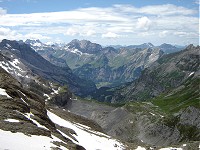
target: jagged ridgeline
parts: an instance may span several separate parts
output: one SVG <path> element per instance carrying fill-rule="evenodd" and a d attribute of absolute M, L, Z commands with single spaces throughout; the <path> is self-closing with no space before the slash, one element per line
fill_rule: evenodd
<path fill-rule="evenodd" d="M 95 91 L 96 87 L 94 83 L 91 81 L 84 80 L 73 74 L 72 70 L 67 66 L 63 67 L 57 66 L 52 64 L 48 61 L 42 57 L 30 47 L 30 45 L 24 43 L 21 41 L 19 42 L 15 41 L 3 40 L 0 44 L 1 52 L 2 55 L 3 53 L 3 58 L 1 58 L 7 61 L 6 63 L 5 61 L 3 66 L 7 69 L 8 73 L 9 72 L 18 78 L 25 79 L 22 77 L 29 77 L 25 74 L 30 72 L 38 76 L 56 83 L 63 85 L 67 85 L 71 91 L 77 95 L 82 96 L 86 96 L 93 91 Z M 16 64 L 15 70 L 9 69 L 9 66 L 12 65 L 9 61 L 13 62 L 15 66 Z M 22 68 L 25 70 L 20 70 Z"/>
<path fill-rule="evenodd" d="M 199 59 L 199 51 L 200 49 L 198 45 L 197 47 L 190 45 L 185 49 L 179 52 L 166 55 L 159 59 L 149 67 L 144 70 L 138 80 L 132 82 L 127 86 L 125 86 L 116 91 L 114 95 L 112 100 L 113 102 L 122 101 L 142 101 L 160 96 L 162 94 L 166 94 L 171 93 L 172 96 L 174 92 L 177 93 L 183 91 L 187 93 L 185 99 L 193 96 L 195 93 L 196 97 L 198 93 L 199 73 L 200 68 L 199 63 L 200 63 Z M 189 92 L 189 89 L 193 90 L 193 92 Z M 181 96 L 180 94 L 176 96 Z M 198 101 L 197 99 L 194 100 Z"/>
<path fill-rule="evenodd" d="M 51 62 L 56 65 L 61 66 L 68 65 L 76 75 L 84 79 L 89 79 L 93 81 L 99 87 L 106 86 L 110 86 L 108 87 L 119 85 L 123 83 L 132 81 L 138 78 L 143 70 L 149 66 L 159 58 L 163 55 L 164 52 L 167 53 L 180 50 L 181 49 L 176 47 L 169 44 L 163 44 L 160 46 L 155 46 L 150 43 L 146 43 L 141 45 L 121 46 L 117 48 L 113 48 L 112 46 L 104 47 L 98 44 L 85 40 L 73 40 L 67 44 L 58 44 L 48 45 L 44 44 L 38 40 L 27 40 L 26 43 L 28 44 L 43 57 Z"/>

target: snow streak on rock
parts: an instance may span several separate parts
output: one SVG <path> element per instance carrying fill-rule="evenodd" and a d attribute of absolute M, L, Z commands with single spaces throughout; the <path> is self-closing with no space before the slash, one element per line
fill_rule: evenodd
<path fill-rule="evenodd" d="M 0 95 L 6 96 L 8 98 L 12 98 L 7 94 L 5 89 L 0 88 Z"/>

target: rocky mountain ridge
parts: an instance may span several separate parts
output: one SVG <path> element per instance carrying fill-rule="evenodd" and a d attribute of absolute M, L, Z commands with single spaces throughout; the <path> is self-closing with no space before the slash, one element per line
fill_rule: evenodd
<path fill-rule="evenodd" d="M 172 54 L 166 55 L 161 58 L 154 63 L 153 65 L 148 68 L 146 68 L 138 80 L 133 82 L 119 90 L 121 92 L 117 93 L 116 91 L 116 97 L 119 97 L 120 101 L 122 99 L 126 100 L 131 101 L 143 100 L 155 97 L 160 95 L 161 93 L 169 91 L 174 88 L 176 88 L 180 86 L 186 82 L 190 77 L 197 78 L 198 78 L 199 72 L 199 50 L 200 50 L 199 46 L 196 47 L 192 45 L 190 45 L 185 49 L 179 52 Z M 115 99 L 114 97 L 113 100 Z"/>
<path fill-rule="evenodd" d="M 67 85 L 72 92 L 78 95 L 87 95 L 88 92 L 95 91 L 96 87 L 95 86 L 92 82 L 81 79 L 72 73 L 72 70 L 68 67 L 67 66 L 63 67 L 56 66 L 52 64 L 46 60 L 37 53 L 28 45 L 24 43 L 19 43 L 16 41 L 3 40 L 0 44 L 1 53 L 4 58 L 8 58 L 7 60 L 7 64 L 1 64 L 5 67 L 4 68 L 10 64 L 10 59 L 13 63 L 14 60 L 18 61 L 14 63 L 15 68 L 18 64 L 19 65 L 17 69 L 19 70 L 22 68 L 27 68 L 27 69 L 20 71 L 21 73 L 22 71 L 24 76 L 28 71 L 29 73 L 30 74 L 34 74 L 50 81 L 61 84 L 62 85 Z M 19 72 L 15 73 L 17 77 L 19 74 Z M 10 57 L 12 56 L 13 58 Z M 29 71 L 26 70 L 28 69 Z"/>
<path fill-rule="evenodd" d="M 67 149 L 74 150 L 97 149 L 102 148 L 105 143 L 107 149 L 124 149 L 125 147 L 123 144 L 103 133 L 101 128 L 95 123 L 91 121 L 78 116 L 72 114 L 64 110 L 57 109 L 50 105 L 46 105 L 50 101 L 47 97 L 45 105 L 45 98 L 42 97 L 33 92 L 25 90 L 20 82 L 19 82 L 3 69 L 0 66 L 0 134 L 1 139 L 0 144 L 0 149 L 10 149 L 14 150 L 21 149 L 36 149 L 40 150 L 47 149 Z M 84 138 L 88 138 L 86 139 L 93 143 L 87 143 Z M 70 97 L 64 100 L 70 101 Z"/>
<path fill-rule="evenodd" d="M 142 70 L 151 65 L 155 61 L 163 55 L 163 52 L 157 47 L 150 43 L 146 43 L 141 45 L 122 47 L 120 49 L 116 49 L 112 47 L 102 47 L 101 45 L 85 40 L 72 40 L 71 42 L 62 47 L 54 47 L 50 46 L 48 50 L 42 46 L 35 47 L 31 45 L 33 49 L 34 49 L 43 57 L 56 65 L 64 66 L 64 65 L 68 64 L 75 74 L 80 77 L 84 79 L 89 79 L 95 82 L 98 87 L 107 86 L 115 86 L 123 83 L 132 81 L 136 79 L 140 76 Z"/>

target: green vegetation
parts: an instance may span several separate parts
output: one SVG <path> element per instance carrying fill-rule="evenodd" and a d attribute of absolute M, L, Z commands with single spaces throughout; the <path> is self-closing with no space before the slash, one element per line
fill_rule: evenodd
<path fill-rule="evenodd" d="M 189 79 L 187 80 L 184 85 L 171 91 L 170 93 L 162 94 L 160 96 L 153 99 L 151 101 L 154 105 L 159 106 L 163 112 L 168 113 L 174 113 L 179 111 L 180 110 L 189 106 L 193 106 L 198 107 L 200 108 L 200 103 L 199 96 L 200 98 L 199 87 L 200 79 L 198 78 L 196 78 L 191 80 Z"/>

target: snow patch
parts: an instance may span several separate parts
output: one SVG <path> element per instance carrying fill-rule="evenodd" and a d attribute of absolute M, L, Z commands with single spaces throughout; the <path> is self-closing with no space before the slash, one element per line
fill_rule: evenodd
<path fill-rule="evenodd" d="M 154 116 L 155 116 L 155 114 L 150 112 L 149 113 Z"/>
<path fill-rule="evenodd" d="M 46 101 L 49 100 L 50 100 L 50 96 L 49 95 L 44 93 L 43 96 L 47 97 Z"/>
<path fill-rule="evenodd" d="M 0 88 L 0 95 L 6 96 L 8 98 L 13 98 L 11 97 L 7 94 L 5 89 Z"/>
<path fill-rule="evenodd" d="M 146 148 L 139 146 L 138 146 L 136 150 L 146 150 Z"/>
<path fill-rule="evenodd" d="M 24 100 L 22 99 L 24 98 L 19 98 L 28 106 L 30 105 Z"/>
<path fill-rule="evenodd" d="M 195 73 L 193 72 L 191 72 L 188 77 L 189 77 Z"/>
<path fill-rule="evenodd" d="M 10 122 L 21 122 L 19 120 L 13 119 L 6 119 L 3 121 Z"/>
<path fill-rule="evenodd" d="M 77 137 L 76 135 L 74 135 L 77 140 L 79 141 L 78 143 L 88 150 L 100 149 L 109 150 L 120 150 L 124 149 L 124 146 L 122 144 L 115 140 L 107 137 L 105 137 L 101 135 L 92 134 L 90 131 L 92 131 L 77 124 L 74 124 L 61 118 L 53 113 L 49 111 L 47 111 L 47 114 L 52 121 L 57 124 L 61 126 L 68 127 L 66 128 L 70 128 L 73 130 L 77 133 Z M 93 132 L 95 132 L 94 130 Z M 98 133 L 97 131 L 96 133 Z"/>
<path fill-rule="evenodd" d="M 161 115 L 160 115 L 161 118 L 165 117 Z"/>
<path fill-rule="evenodd" d="M 52 95 L 60 93 L 59 92 L 60 88 L 59 86 L 58 90 L 57 90 L 53 88 L 52 87 L 53 92 L 51 92 Z"/>
<path fill-rule="evenodd" d="M 30 45 L 37 47 L 41 47 L 42 45 L 42 44 L 38 42 Z"/>
<path fill-rule="evenodd" d="M 71 49 L 71 52 L 81 56 L 83 53 L 77 49 L 73 49 L 72 51 Z"/>
<path fill-rule="evenodd" d="M 18 59 L 13 59 L 15 60 L 6 62 L 2 61 L 0 62 L 0 66 L 5 70 L 12 75 L 20 77 L 24 77 L 23 73 L 26 73 L 26 71 L 22 70 L 20 66 L 19 68 L 20 62 Z"/>
<path fill-rule="evenodd" d="M 34 123 L 39 127 L 44 129 L 49 130 L 49 129 L 42 125 L 40 123 L 30 117 L 35 115 L 31 113 L 26 113 L 24 114 L 23 114 L 26 118 L 30 120 Z"/>
<path fill-rule="evenodd" d="M 6 47 L 10 48 L 12 47 L 8 44 L 6 44 Z"/>

